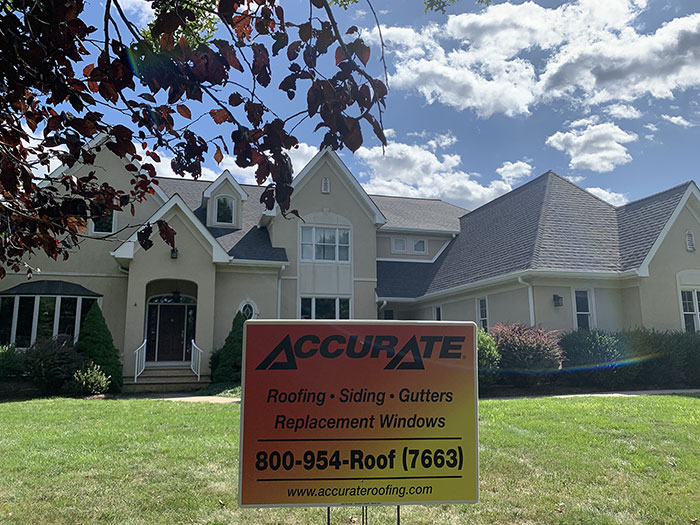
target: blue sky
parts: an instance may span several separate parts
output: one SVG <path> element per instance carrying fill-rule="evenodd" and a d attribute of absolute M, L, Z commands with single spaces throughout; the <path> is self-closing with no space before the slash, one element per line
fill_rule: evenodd
<path fill-rule="evenodd" d="M 471 0 L 458 0 L 446 14 L 425 14 L 421 0 L 375 0 L 386 45 L 390 89 L 384 121 L 391 142 L 384 153 L 369 129 L 365 129 L 365 145 L 353 155 L 345 149 L 342 159 L 370 193 L 441 198 L 472 209 L 550 169 L 616 205 L 646 196 L 697 177 L 700 155 L 700 5 L 697 0 L 648 0 L 494 1 L 486 8 Z M 341 27 L 360 26 L 364 39 L 372 43 L 371 72 L 381 75 L 377 30 L 365 2 L 346 12 L 337 10 Z M 302 144 L 293 156 L 297 172 L 314 153 L 323 136 L 313 133 L 314 120 L 296 129 Z M 218 166 L 211 160 L 205 175 L 210 179 L 227 167 L 243 182 L 251 182 L 251 174 L 237 170 L 229 157 Z M 150 17 L 146 0 L 120 0 L 130 14 L 144 24 Z M 295 112 L 283 94 L 269 91 L 273 104 L 283 115 Z M 288 14 L 309 6 L 305 1 L 282 2 Z M 208 122 L 198 129 L 205 137 L 221 133 Z M 279 72 L 272 83 L 275 87 L 283 77 Z M 166 165 L 159 171 L 169 174 Z"/>

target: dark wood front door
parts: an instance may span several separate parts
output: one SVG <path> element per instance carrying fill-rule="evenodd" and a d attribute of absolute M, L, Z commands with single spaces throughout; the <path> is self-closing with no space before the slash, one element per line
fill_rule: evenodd
<path fill-rule="evenodd" d="M 172 305 L 162 304 L 160 307 L 160 316 L 158 334 L 158 346 L 157 361 L 182 361 L 184 353 L 185 329 L 185 319 L 186 307 L 183 305 Z"/>

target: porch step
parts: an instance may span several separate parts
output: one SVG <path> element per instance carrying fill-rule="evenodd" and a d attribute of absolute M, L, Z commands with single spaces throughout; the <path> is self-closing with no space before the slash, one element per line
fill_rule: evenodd
<path fill-rule="evenodd" d="M 190 368 L 156 367 L 146 367 L 143 372 L 139 377 L 139 382 L 144 377 L 193 377 L 194 374 Z"/>
<path fill-rule="evenodd" d="M 153 393 L 157 392 L 161 393 L 184 392 L 197 391 L 209 384 L 209 380 L 197 382 L 195 377 L 194 381 L 178 383 L 168 382 L 156 382 L 150 383 L 142 382 L 139 376 L 139 382 L 133 384 L 133 380 L 129 382 L 125 382 L 121 392 L 126 393 Z"/>

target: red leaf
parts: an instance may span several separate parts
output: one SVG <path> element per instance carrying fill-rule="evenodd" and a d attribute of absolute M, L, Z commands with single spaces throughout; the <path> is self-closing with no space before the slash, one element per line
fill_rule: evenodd
<path fill-rule="evenodd" d="M 302 41 L 306 42 L 310 40 L 312 34 L 312 30 L 310 22 L 306 22 L 306 23 L 300 25 L 299 28 L 299 36 Z"/>
<path fill-rule="evenodd" d="M 348 58 L 341 46 L 338 46 L 335 52 L 335 61 L 336 65 L 337 65 L 347 60 Z"/>
<path fill-rule="evenodd" d="M 134 164 L 127 164 L 125 167 L 126 170 L 131 172 L 135 172 L 139 170 L 138 169 Z"/>
<path fill-rule="evenodd" d="M 346 35 L 347 34 L 357 33 L 358 31 L 358 30 L 357 26 L 353 25 L 346 31 Z"/>
<path fill-rule="evenodd" d="M 287 57 L 290 62 L 294 60 L 298 57 L 302 43 L 301 41 L 295 41 L 287 47 Z"/>
<path fill-rule="evenodd" d="M 229 112 L 225 109 L 210 109 L 210 114 L 216 124 L 221 124 L 227 121 L 233 121 Z"/>
<path fill-rule="evenodd" d="M 356 41 L 356 54 L 360 61 L 366 66 L 369 60 L 370 56 L 370 48 L 361 41 Z"/>
<path fill-rule="evenodd" d="M 224 57 L 228 64 L 233 68 L 241 72 L 245 71 L 244 70 L 239 60 L 233 47 L 229 45 L 226 41 L 218 39 L 212 41 L 216 46 L 219 51 Z"/>
<path fill-rule="evenodd" d="M 178 104 L 176 108 L 177 108 L 178 113 L 182 116 L 188 119 L 191 119 L 191 113 L 188 107 L 182 104 Z"/>
<path fill-rule="evenodd" d="M 360 125 L 357 119 L 350 117 L 343 117 L 347 128 L 347 132 L 343 134 L 342 139 L 344 144 L 354 153 L 362 144 L 363 140 Z"/>
<path fill-rule="evenodd" d="M 83 70 L 83 72 L 84 76 L 88 77 L 94 69 L 96 67 L 92 64 L 88 64 Z"/>
<path fill-rule="evenodd" d="M 219 146 L 218 145 L 216 151 L 214 155 L 214 160 L 218 163 L 216 164 L 220 164 L 223 159 L 223 155 Z"/>
<path fill-rule="evenodd" d="M 153 246 L 153 242 L 150 238 L 152 233 L 152 226 L 148 222 L 142 229 L 137 232 L 137 239 L 140 245 L 144 250 L 148 250 Z"/>
<path fill-rule="evenodd" d="M 157 224 L 159 231 L 160 237 L 169 245 L 173 248 L 175 248 L 175 238 L 176 232 L 168 224 L 168 223 L 162 220 L 158 220 Z"/>

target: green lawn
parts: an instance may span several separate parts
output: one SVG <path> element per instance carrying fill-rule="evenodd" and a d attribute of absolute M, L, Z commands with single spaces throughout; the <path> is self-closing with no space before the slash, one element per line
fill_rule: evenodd
<path fill-rule="evenodd" d="M 237 509 L 238 406 L 147 400 L 97 400 L 49 399 L 0 403 L 0 523 L 203 523 L 288 524 L 325 523 L 325 509 Z M 467 524 L 687 524 L 700 516 L 700 396 L 645 396 L 492 400 L 480 402 L 481 502 L 472 506 L 402 507 L 402 524 L 462 523 Z M 333 524 L 359 523 L 360 508 L 346 507 L 333 510 Z M 393 523 L 395 508 L 375 507 L 369 509 L 370 524 Z"/>

